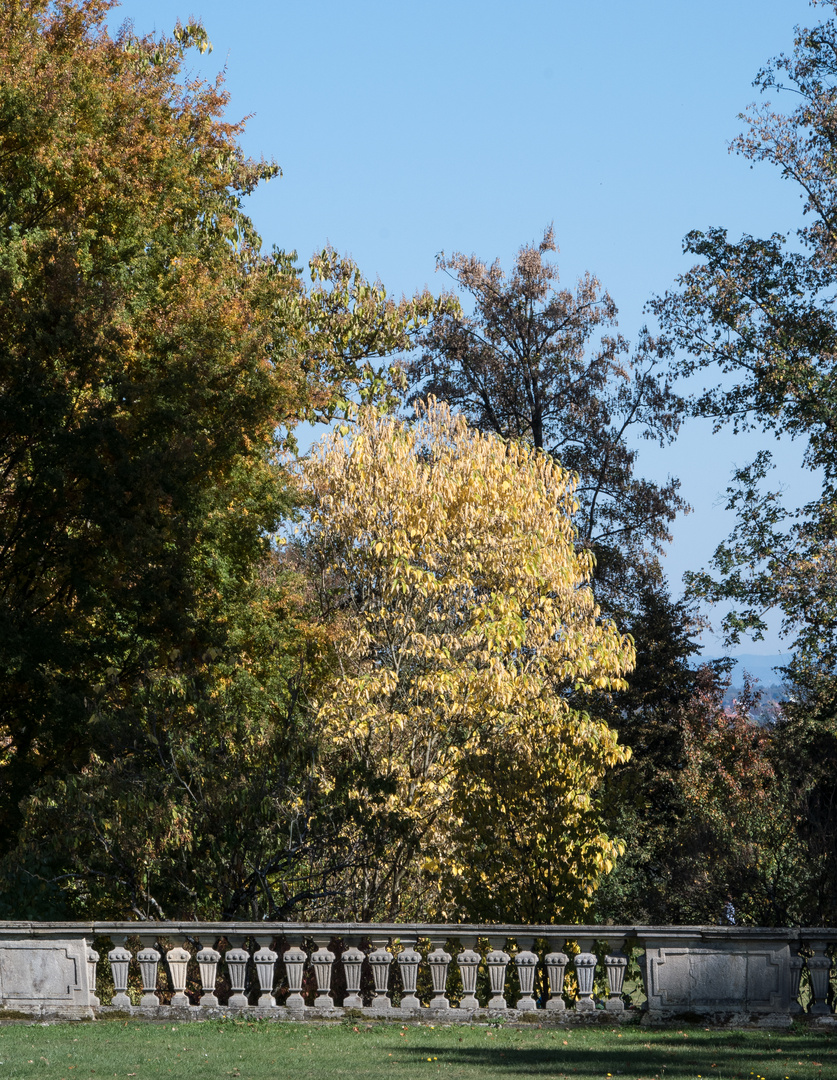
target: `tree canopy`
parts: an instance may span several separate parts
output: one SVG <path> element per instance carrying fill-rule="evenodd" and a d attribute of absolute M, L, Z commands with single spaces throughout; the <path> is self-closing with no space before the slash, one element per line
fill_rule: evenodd
<path fill-rule="evenodd" d="M 603 833 L 596 809 L 596 788 L 607 767 L 625 758 L 614 730 L 569 705 L 567 689 L 619 688 L 633 663 L 633 645 L 599 611 L 589 586 L 593 556 L 574 547 L 574 481 L 547 454 L 470 429 L 464 417 L 431 399 L 413 426 L 364 410 L 352 431 L 325 439 L 305 465 L 302 478 L 312 498 L 301 540 L 325 618 L 335 622 L 339 677 L 317 708 L 330 784 L 347 792 L 356 808 L 356 831 L 346 849 L 345 904 L 352 917 L 392 916 L 421 901 L 443 914 L 495 919 L 516 916 L 550 921 L 577 916 L 584 910 L 599 875 L 611 865 L 619 846 Z M 484 870 L 473 872 L 475 851 Z"/>
<path fill-rule="evenodd" d="M 624 338 L 615 331 L 617 308 L 594 275 L 586 274 L 573 290 L 559 287 L 559 269 L 548 255 L 558 250 L 551 225 L 539 243 L 521 246 L 508 276 L 497 261 L 490 265 L 474 255 L 441 256 L 437 267 L 451 275 L 473 310 L 453 310 L 433 320 L 421 340 L 422 354 L 408 363 L 407 374 L 415 397 L 431 394 L 459 409 L 479 430 L 526 442 L 553 455 L 565 468 L 578 474 L 576 524 L 579 542 L 596 553 L 594 584 L 600 602 L 613 614 L 635 613 L 638 592 L 660 578 L 659 556 L 670 537 L 669 526 L 678 513 L 688 509 L 674 477 L 659 485 L 636 474 L 637 438 L 667 445 L 676 435 L 682 415 L 682 403 L 662 369 L 666 346 L 644 331 L 633 354 Z"/>
<path fill-rule="evenodd" d="M 400 347 L 440 305 L 428 293 L 397 302 L 328 247 L 311 261 L 308 287 L 291 253 L 266 254 L 241 199 L 279 171 L 273 163 L 249 160 L 240 149 L 241 124 L 227 121 L 224 85 L 186 77 L 185 51 L 209 46 L 201 24 L 178 25 L 172 35 L 138 37 L 129 24 L 112 36 L 104 25 L 111 0 L 15 0 L 0 9 L 0 852 L 15 848 L 19 882 L 29 859 L 54 861 L 34 878 L 71 881 L 80 905 L 103 891 L 113 911 L 229 911 L 264 895 L 264 867 L 283 857 L 266 837 L 268 804 L 289 814 L 305 785 L 293 763 L 305 758 L 306 737 L 292 738 L 307 650 L 294 622 L 299 607 L 287 573 L 273 566 L 270 539 L 297 499 L 285 478 L 284 454 L 297 419 L 334 416 L 354 392 L 378 398 L 388 390 L 378 360 Z M 240 757 L 255 748 L 243 773 L 266 768 L 262 803 L 241 789 L 246 813 L 225 783 L 233 746 Z M 216 848 L 214 885 L 197 901 L 196 876 L 211 835 L 228 840 Z M 263 827 L 254 852 L 242 851 L 242 837 L 260 804 Z M 55 822 L 71 811 L 73 844 L 54 851 Z"/>
<path fill-rule="evenodd" d="M 771 95 L 794 89 L 792 110 L 752 109 L 734 149 L 800 185 L 807 217 L 798 234 L 731 240 L 722 228 L 688 235 L 686 249 L 703 260 L 653 303 L 665 336 L 642 332 L 633 350 L 616 330 L 616 306 L 593 275 L 560 288 L 553 231 L 519 250 L 510 272 L 462 253 L 438 259 L 460 295 L 394 297 L 327 245 L 302 270 L 294 252 L 266 252 L 241 200 L 280 171 L 272 162 L 248 160 L 222 84 L 186 74 L 187 50 L 210 48 L 204 27 L 193 21 L 159 37 L 106 29 L 112 0 L 13 0 L 0 7 L 0 915 L 210 918 L 434 918 L 534 922 L 712 920 L 731 891 L 743 921 L 834 922 L 837 741 L 837 524 L 834 117 L 837 113 L 837 24 L 797 31 L 795 51 L 766 65 L 756 84 Z M 669 445 L 688 409 L 717 423 L 801 438 L 822 490 L 807 506 L 790 506 L 770 487 L 767 450 L 734 475 L 728 498 L 739 522 L 709 570 L 689 575 L 690 599 L 672 601 L 659 562 L 675 515 L 687 509 L 675 477 L 658 484 L 639 475 L 638 439 Z M 766 609 L 777 605 L 796 638 L 792 696 L 762 728 L 752 724 L 753 690 L 728 709 L 722 664 L 695 670 L 696 598 L 734 600 L 728 633 L 763 630 Z M 299 462 L 293 429 L 300 419 L 329 421 L 332 433 Z M 673 379 L 711 373 L 715 382 L 684 403 Z M 406 389 L 417 415 L 398 418 Z"/>
<path fill-rule="evenodd" d="M 724 623 L 732 641 L 743 632 L 763 633 L 766 611 L 775 606 L 784 614 L 786 633 L 796 638 L 797 660 L 831 670 L 837 662 L 834 561 L 837 406 L 834 359 L 837 324 L 832 298 L 836 277 L 837 206 L 833 157 L 833 117 L 837 99 L 837 27 L 831 18 L 813 29 L 797 29 L 793 52 L 768 62 L 754 83 L 768 99 L 743 114 L 746 127 L 731 147 L 751 162 L 771 164 L 799 188 L 806 220 L 791 240 L 784 226 L 767 239 L 746 235 L 733 242 L 722 227 L 688 234 L 684 249 L 703 260 L 679 279 L 679 288 L 657 299 L 653 306 L 674 342 L 684 350 L 676 366 L 680 375 L 702 374 L 713 381 L 692 399 L 692 412 L 737 430 L 758 429 L 802 440 L 805 448 L 804 466 L 821 478 L 821 494 L 806 506 L 792 505 L 767 484 L 772 465 L 769 449 L 734 474 L 727 504 L 739 521 L 729 540 L 718 548 L 713 561 L 718 575 L 692 574 L 692 586 L 709 599 L 735 602 Z M 777 100 L 794 105 L 787 113 L 777 109 Z"/>
<path fill-rule="evenodd" d="M 691 412 L 735 431 L 751 429 L 802 441 L 805 467 L 816 476 L 820 492 L 805 504 L 770 483 L 772 451 L 764 447 L 750 463 L 735 470 L 727 494 L 727 508 L 737 515 L 731 536 L 716 549 L 710 568 L 686 575 L 694 596 L 731 605 L 723 620 L 728 641 L 736 643 L 744 632 L 762 637 L 770 610 L 781 613 L 783 632 L 793 643 L 793 654 L 783 673 L 791 689 L 773 733 L 766 778 L 773 769 L 772 804 L 786 799 L 805 854 L 773 894 L 785 893 L 777 907 L 813 922 L 834 921 L 837 880 L 825 851 L 833 851 L 837 836 L 834 808 L 837 794 L 837 447 L 837 398 L 836 394 L 837 318 L 833 301 L 837 275 L 837 204 L 834 159 L 834 118 L 837 112 L 837 23 L 830 17 L 812 28 L 796 28 L 793 51 L 769 61 L 754 80 L 763 100 L 742 115 L 745 126 L 731 148 L 753 164 L 769 164 L 799 190 L 803 214 L 795 231 L 782 221 L 770 237 L 743 236 L 733 241 L 722 227 L 689 233 L 683 246 L 701 260 L 678 280 L 677 287 L 653 302 L 653 308 L 680 354 L 675 372 L 709 381 L 690 401 Z"/>

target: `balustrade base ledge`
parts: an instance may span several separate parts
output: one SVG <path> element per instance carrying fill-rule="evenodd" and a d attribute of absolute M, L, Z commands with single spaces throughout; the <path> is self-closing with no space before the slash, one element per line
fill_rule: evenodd
<path fill-rule="evenodd" d="M 292 1009 L 282 1006 L 264 1008 L 249 1006 L 245 1008 L 194 1006 L 132 1006 L 128 1007 L 100 1005 L 95 1007 L 0 1009 L 0 1025 L 11 1023 L 78 1022 L 127 1018 L 150 1023 L 199 1023 L 210 1020 L 249 1021 L 268 1021 L 290 1023 L 339 1024 L 354 1020 L 407 1023 L 418 1025 L 430 1023 L 447 1026 L 456 1024 L 487 1025 L 501 1020 L 504 1025 L 561 1027 L 606 1024 L 664 1028 L 692 1023 L 721 1028 L 785 1029 L 800 1021 L 811 1028 L 837 1030 L 837 1015 L 814 1015 L 791 1016 L 786 1013 L 755 1013 L 736 1011 L 708 1011 L 704 1013 L 627 1009 L 620 1014 L 597 1008 L 592 1011 L 562 1010 L 521 1010 L 510 1008 L 503 1010 L 450 1008 L 442 1012 L 425 1007 L 414 1009 L 365 1007 L 345 1010 L 339 1006 L 329 1010 L 314 1006 Z"/>
<path fill-rule="evenodd" d="M 345 1009 L 339 1006 L 329 1010 L 314 1005 L 301 1008 L 249 1006 L 245 1008 L 192 1006 L 185 1007 L 161 1006 L 150 1008 L 139 1005 L 127 1009 L 110 1006 L 101 1006 L 91 1011 L 100 1019 L 125 1017 L 162 1022 L 201 1022 L 207 1020 L 271 1020 L 279 1022 L 333 1023 L 371 1020 L 419 1024 L 490 1024 L 499 1021 L 526 1026 L 543 1024 L 561 1026 L 595 1023 L 638 1024 L 642 1014 L 635 1008 L 616 1015 L 600 1008 L 583 1014 L 572 1010 L 558 1011 L 480 1008 L 476 1010 L 451 1007 L 438 1011 L 423 1005 L 417 1009 L 392 1006 L 388 1008 L 371 1006 Z"/>

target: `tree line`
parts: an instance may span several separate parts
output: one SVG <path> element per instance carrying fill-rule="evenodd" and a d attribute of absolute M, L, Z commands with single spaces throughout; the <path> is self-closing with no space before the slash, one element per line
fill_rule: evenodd
<path fill-rule="evenodd" d="M 397 300 L 328 247 L 302 267 L 293 251 L 266 252 L 241 200 L 279 169 L 244 156 L 223 85 L 185 77 L 187 50 L 210 46 L 198 22 L 157 37 L 106 29 L 111 0 L 15 0 L 0 11 L 0 917 L 377 919 L 402 917 L 507 921 L 715 922 L 731 899 L 741 922 L 831 924 L 837 919 L 837 576 L 835 572 L 835 171 L 833 163 L 837 29 L 832 19 L 796 32 L 794 51 L 766 64 L 755 84 L 794 108 L 757 107 L 745 115 L 735 151 L 798 184 L 806 215 L 798 232 L 731 240 L 721 227 L 685 238 L 696 265 L 647 306 L 655 325 L 632 345 L 618 333 L 616 304 L 594 276 L 560 288 L 553 228 L 519 250 L 510 270 L 472 255 L 439 256 L 450 289 Z M 707 568 L 687 574 L 687 599 L 674 602 L 660 564 L 674 519 L 688 508 L 677 477 L 658 484 L 640 475 L 640 440 L 667 446 L 690 417 L 799 438 L 822 490 L 814 501 L 788 510 L 770 486 L 770 451 L 733 475 L 727 497 L 738 522 Z M 769 722 L 753 723 L 758 694 L 751 686 L 732 710 L 723 706 L 729 665 L 698 662 L 699 601 L 727 601 L 727 640 L 764 631 L 766 612 L 778 608 L 795 649 L 784 674 L 789 694 Z M 300 458 L 294 432 L 301 420 L 329 422 L 332 433 Z M 686 396 L 682 379 L 699 373 L 706 389 Z"/>

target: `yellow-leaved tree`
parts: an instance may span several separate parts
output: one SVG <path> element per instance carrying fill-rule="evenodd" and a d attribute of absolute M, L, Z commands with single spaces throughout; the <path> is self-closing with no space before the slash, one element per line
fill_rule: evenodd
<path fill-rule="evenodd" d="M 338 890 L 345 915 L 363 919 L 409 914 L 499 920 L 565 921 L 581 917 L 597 880 L 618 854 L 619 842 L 603 835 L 596 809 L 596 787 L 606 769 L 629 754 L 608 725 L 570 709 L 565 692 L 574 688 L 618 689 L 634 661 L 633 643 L 599 615 L 590 587 L 591 556 L 574 545 L 574 478 L 542 452 L 471 429 L 463 418 L 431 399 L 411 424 L 363 410 L 349 434 L 334 433 L 317 446 L 304 466 L 303 482 L 311 499 L 300 542 L 317 590 L 323 617 L 338 624 L 338 674 L 329 694 L 315 704 L 322 734 L 322 768 L 334 800 L 346 809 L 345 876 Z"/>

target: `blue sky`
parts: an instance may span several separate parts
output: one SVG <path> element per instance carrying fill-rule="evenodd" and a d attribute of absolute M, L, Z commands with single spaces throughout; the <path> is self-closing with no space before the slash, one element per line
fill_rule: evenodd
<path fill-rule="evenodd" d="M 194 71 L 213 76 L 225 68 L 230 120 L 252 114 L 243 142 L 250 155 L 276 159 L 285 174 L 253 195 L 248 208 L 266 244 L 297 250 L 303 260 L 327 242 L 354 257 L 367 276 L 379 276 L 391 293 L 444 286 L 433 274 L 437 252 L 463 250 L 508 264 L 520 244 L 539 238 L 547 222 L 554 221 L 563 282 L 571 284 L 586 269 L 597 275 L 619 305 L 621 333 L 633 340 L 644 321 L 643 304 L 689 266 L 680 246 L 688 230 L 723 224 L 734 234 L 793 230 L 799 222 L 800 201 L 795 190 L 767 167 L 754 169 L 726 149 L 741 126 L 737 114 L 757 96 L 751 80 L 767 58 L 792 47 L 794 23 L 811 25 L 828 14 L 802 0 L 705 0 L 699 5 L 660 0 L 602 0 L 598 2 L 457 0 L 412 3 L 261 0 L 127 0 L 110 20 L 133 19 L 137 33 L 171 30 L 177 18 L 200 17 L 214 45 L 213 54 L 194 60 Z M 671 451 L 642 450 L 639 470 L 653 476 L 678 475 L 695 512 L 679 522 L 665 568 L 676 596 L 684 569 L 702 567 L 731 527 L 718 503 L 733 467 L 751 459 L 762 440 L 711 434 L 708 426 L 692 421 Z M 805 489 L 797 446 L 781 444 L 782 479 L 796 494 Z M 761 643 L 742 642 L 741 652 L 777 653 L 782 646 L 773 632 Z M 703 639 L 709 655 L 723 650 L 710 633 Z"/>

